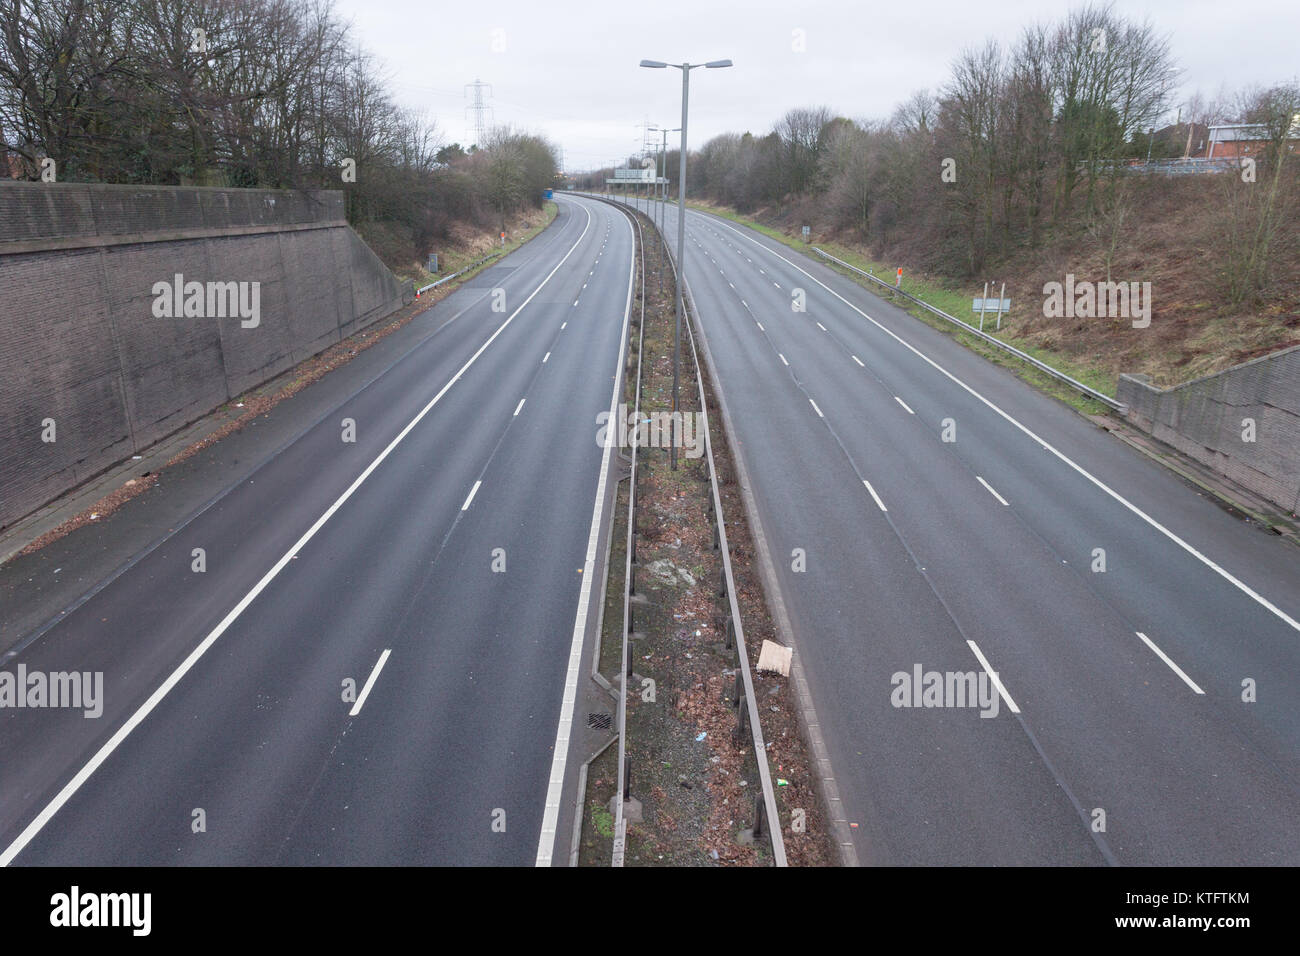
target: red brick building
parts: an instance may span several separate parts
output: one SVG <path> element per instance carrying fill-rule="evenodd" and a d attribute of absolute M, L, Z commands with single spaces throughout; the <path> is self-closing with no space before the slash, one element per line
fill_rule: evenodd
<path fill-rule="evenodd" d="M 1206 144 L 1203 150 L 1193 152 L 1191 156 L 1212 159 L 1223 159 L 1242 158 L 1256 155 L 1264 150 L 1268 144 L 1266 131 L 1257 125 L 1237 124 L 1237 125 L 1210 126 Z M 1288 136 L 1288 151 L 1295 152 L 1300 143 L 1300 127 L 1293 127 Z"/>

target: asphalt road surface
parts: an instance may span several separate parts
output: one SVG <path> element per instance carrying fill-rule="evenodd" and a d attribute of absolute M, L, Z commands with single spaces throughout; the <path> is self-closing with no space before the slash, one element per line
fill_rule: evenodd
<path fill-rule="evenodd" d="M 103 671 L 105 711 L 97 719 L 69 710 L 5 709 L 0 721 L 0 862 L 22 864 L 531 864 L 550 861 L 557 825 L 568 847 L 559 794 L 575 770 L 566 745 L 583 641 L 595 617 L 613 472 L 610 455 L 596 444 L 597 414 L 612 409 L 631 299 L 633 232 L 625 216 L 601 203 L 562 196 L 556 224 L 433 308 L 441 327 L 175 533 L 5 663 L 6 671 Z M 344 442 L 345 418 L 355 423 L 355 442 Z M 196 548 L 203 548 L 206 571 L 194 571 Z"/>
<path fill-rule="evenodd" d="M 758 233 L 712 216 L 687 212 L 686 275 L 729 404 L 760 519 L 849 824 L 841 829 L 863 864 L 1300 864 L 1300 550 L 1231 516 L 1182 481 L 1077 414 L 832 270 Z M 917 671 L 996 674 L 997 716 L 980 716 L 992 707 L 903 707 L 900 687 Z M 676 210 L 668 207 L 666 228 L 676 242 Z M 806 552 L 806 570 L 796 570 L 795 548 Z"/>

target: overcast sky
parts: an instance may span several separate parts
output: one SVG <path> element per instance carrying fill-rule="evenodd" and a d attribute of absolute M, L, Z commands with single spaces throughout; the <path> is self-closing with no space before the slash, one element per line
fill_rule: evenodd
<path fill-rule="evenodd" d="M 789 107 L 823 105 L 852 118 L 884 118 L 915 90 L 941 86 L 961 49 L 994 36 L 1013 42 L 1022 26 L 1037 21 L 1055 22 L 1081 3 L 1062 0 L 932 0 L 785 2 L 766 0 L 657 0 L 592 3 L 576 0 L 502 0 L 430 3 L 425 0 L 336 0 L 337 14 L 354 25 L 355 36 L 386 68 L 399 103 L 428 111 L 446 141 L 472 142 L 465 85 L 479 79 L 490 86 L 493 119 L 543 134 L 563 150 L 568 170 L 598 167 L 640 149 L 642 124 L 678 127 L 681 102 L 680 71 L 638 69 L 642 57 L 676 62 L 731 58 L 733 69 L 691 72 L 690 148 L 723 131 L 765 133 Z M 1148 19 L 1170 39 L 1175 60 L 1184 70 L 1182 96 L 1277 82 L 1300 73 L 1300 2 L 1296 0 L 1118 0 L 1114 8 L 1129 19 Z M 802 31 L 804 51 L 796 50 L 796 31 Z"/>

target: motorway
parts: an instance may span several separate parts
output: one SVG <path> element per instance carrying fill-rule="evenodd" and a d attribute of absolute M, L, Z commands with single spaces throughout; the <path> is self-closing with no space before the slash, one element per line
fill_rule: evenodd
<path fill-rule="evenodd" d="M 614 410 L 632 293 L 634 236 L 628 218 L 605 204 L 562 196 L 557 221 L 536 239 L 474 278 L 425 314 L 438 328 L 211 503 L 3 663 L 7 671 L 103 671 L 106 704 L 97 720 L 69 710 L 5 709 L 0 722 L 0 863 L 86 865 L 214 864 L 535 864 L 567 851 L 570 816 L 560 816 L 561 792 L 577 771 L 568 744 L 582 650 L 597 616 L 614 471 L 612 455 L 595 443 L 597 414 Z M 346 418 L 355 422 L 355 442 L 344 441 Z M 199 547 L 207 569 L 193 570 Z"/>
<path fill-rule="evenodd" d="M 836 835 L 863 864 L 1300 864 L 1300 550 L 1231 516 L 1182 481 L 1079 415 L 834 271 L 758 233 L 710 215 L 687 212 L 686 276 L 730 412 L 757 513 L 754 528 L 772 555 L 778 590 L 770 601 L 787 622 L 806 676 L 845 815 Z M 976 707 L 894 707 L 895 673 L 911 674 L 922 671 L 997 674 L 998 714 L 987 720 Z M 807 571 L 794 570 L 791 554 L 798 547 L 807 553 Z M 676 242 L 676 208 L 667 207 L 667 234 Z M 796 289 L 806 295 L 806 313 L 791 308 Z"/>

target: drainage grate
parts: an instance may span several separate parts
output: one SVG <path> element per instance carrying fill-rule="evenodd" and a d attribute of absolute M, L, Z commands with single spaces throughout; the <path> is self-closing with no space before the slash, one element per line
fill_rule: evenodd
<path fill-rule="evenodd" d="M 612 715 L 609 713 L 588 713 L 587 718 L 587 724 L 589 728 L 607 730 L 611 728 Z"/>

